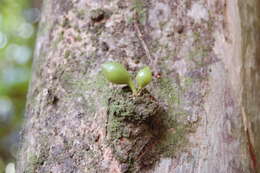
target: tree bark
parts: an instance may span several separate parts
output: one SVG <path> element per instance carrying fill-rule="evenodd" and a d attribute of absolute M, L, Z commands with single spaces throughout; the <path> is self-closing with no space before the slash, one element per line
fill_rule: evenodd
<path fill-rule="evenodd" d="M 256 172 L 260 170 L 260 95 L 258 91 L 260 87 L 260 10 L 260 2 L 256 0 L 173 0 L 131 0 L 74 0 L 45 0 L 43 4 L 42 15 L 38 33 L 33 66 L 33 74 L 28 95 L 27 109 L 22 136 L 21 148 L 18 156 L 17 173 L 43 172 L 52 172 L 58 173 L 79 172 L 93 173 L 108 172 L 112 173 L 121 172 L 176 173 L 190 172 L 197 173 L 238 173 Z M 129 121 L 119 122 L 120 128 L 113 123 L 118 120 L 112 110 L 113 103 L 125 104 L 129 95 L 122 97 L 117 95 L 123 88 L 108 84 L 100 72 L 100 65 L 107 61 L 118 61 L 125 65 L 130 72 L 134 74 L 144 65 L 151 66 L 153 73 L 153 81 L 147 88 L 149 95 L 160 110 L 149 121 L 134 123 Z M 127 103 L 127 111 L 131 112 L 130 107 L 139 110 L 138 103 Z M 125 111 L 122 107 L 115 110 Z M 134 115 L 142 115 L 139 111 Z M 137 135 L 132 134 L 139 131 Z M 133 117 L 129 116 L 132 122 Z"/>

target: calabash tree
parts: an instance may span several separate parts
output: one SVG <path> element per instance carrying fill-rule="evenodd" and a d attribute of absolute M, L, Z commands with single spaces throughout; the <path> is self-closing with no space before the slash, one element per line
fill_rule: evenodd
<path fill-rule="evenodd" d="M 259 168 L 260 149 L 259 102 L 259 65 L 258 61 L 259 51 L 259 11 L 260 3 L 256 0 L 217 1 L 189 0 L 164 1 L 152 0 L 117 0 L 105 1 L 101 0 L 59 1 L 44 0 L 34 57 L 32 78 L 28 95 L 26 116 L 22 133 L 22 140 L 17 167 L 17 172 L 84 172 L 88 173 L 101 172 L 152 172 L 156 173 L 191 172 L 257 172 Z M 112 76 L 102 73 L 102 64 L 115 61 L 117 66 L 124 69 L 122 74 L 115 73 Z M 137 95 L 131 92 L 137 87 Z M 120 78 L 120 82 L 114 79 L 115 76 Z M 121 85 L 110 84 L 109 80 L 113 82 Z"/>

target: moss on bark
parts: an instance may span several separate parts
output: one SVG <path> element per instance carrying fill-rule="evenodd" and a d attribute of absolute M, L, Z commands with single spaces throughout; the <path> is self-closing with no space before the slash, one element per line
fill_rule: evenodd
<path fill-rule="evenodd" d="M 163 156 L 173 157 L 187 144 L 186 135 L 190 128 L 181 123 L 177 123 L 177 120 L 169 121 L 170 118 L 168 113 L 151 94 L 148 90 L 143 90 L 140 95 L 136 96 L 133 95 L 129 87 L 125 87 L 114 92 L 109 99 L 108 104 L 108 120 L 107 124 L 108 140 L 111 148 L 115 157 L 120 163 L 122 172 L 139 172 L 147 168 L 151 169 L 159 158 Z"/>

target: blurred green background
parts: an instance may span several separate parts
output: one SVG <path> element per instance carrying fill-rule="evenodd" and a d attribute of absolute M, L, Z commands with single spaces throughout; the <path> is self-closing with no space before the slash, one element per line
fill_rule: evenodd
<path fill-rule="evenodd" d="M 40 16 L 40 1 L 24 0 L 0 0 L 0 173 L 4 172 L 6 164 L 10 162 L 15 162 L 15 153 L 18 147 L 19 131 L 22 121 L 24 115 L 27 89 L 30 78 L 32 58 L 35 40 L 37 26 Z"/>

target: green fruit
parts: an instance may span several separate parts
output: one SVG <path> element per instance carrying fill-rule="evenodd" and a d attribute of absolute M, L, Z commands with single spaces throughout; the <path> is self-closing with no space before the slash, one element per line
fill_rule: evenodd
<path fill-rule="evenodd" d="M 139 71 L 136 77 L 137 82 L 139 87 L 139 89 L 143 88 L 148 84 L 151 82 L 152 78 L 152 73 L 149 67 L 145 67 Z"/>
<path fill-rule="evenodd" d="M 128 84 L 130 79 L 130 75 L 125 68 L 121 64 L 114 62 L 109 62 L 102 65 L 102 71 L 105 77 L 111 82 L 115 84 Z"/>
<path fill-rule="evenodd" d="M 124 66 L 119 63 L 115 62 L 107 62 L 102 65 L 102 71 L 105 77 L 111 82 L 115 84 L 128 84 L 134 93 L 136 92 L 136 90 L 132 81 L 130 75 L 124 67 Z"/>

